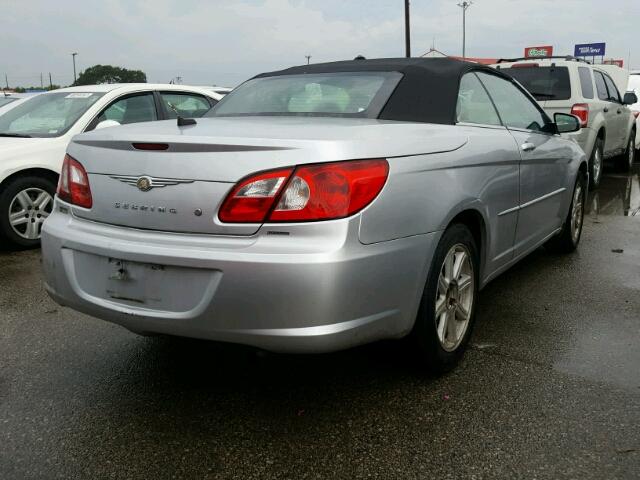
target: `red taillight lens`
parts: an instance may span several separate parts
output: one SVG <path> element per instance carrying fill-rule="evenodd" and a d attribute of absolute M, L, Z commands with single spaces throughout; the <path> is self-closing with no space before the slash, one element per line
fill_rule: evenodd
<path fill-rule="evenodd" d="M 388 175 L 388 164 L 386 160 L 378 159 L 330 163 L 317 165 L 304 165 L 297 168 L 268 220 L 273 222 L 323 220 L 347 217 L 363 209 L 378 195 L 385 183 Z"/>
<path fill-rule="evenodd" d="M 582 129 L 588 126 L 589 112 L 589 108 L 588 104 L 579 103 L 581 104 L 574 104 L 571 110 L 570 114 L 577 116 L 580 120 Z"/>
<path fill-rule="evenodd" d="M 383 188 L 388 175 L 388 162 L 383 159 L 373 159 L 298 166 L 296 169 L 283 169 L 260 173 L 241 181 L 228 196 L 220 210 L 219 217 L 222 222 L 241 223 L 315 221 L 342 218 L 355 214 L 373 201 Z"/>
<path fill-rule="evenodd" d="M 239 182 L 227 197 L 219 212 L 220 221 L 231 223 L 262 223 L 273 206 L 275 200 L 293 171 L 293 168 L 286 168 L 256 174 Z"/>
<path fill-rule="evenodd" d="M 57 190 L 57 194 L 60 199 L 81 207 L 88 208 L 92 208 L 92 197 L 87 173 L 82 165 L 76 160 L 69 155 L 65 155 Z"/>

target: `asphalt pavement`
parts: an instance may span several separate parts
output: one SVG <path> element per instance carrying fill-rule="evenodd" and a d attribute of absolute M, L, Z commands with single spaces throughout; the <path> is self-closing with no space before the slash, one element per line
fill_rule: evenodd
<path fill-rule="evenodd" d="M 458 369 L 440 379 L 426 376 L 417 369 L 402 342 L 384 342 L 336 354 L 307 356 L 265 354 L 246 348 L 180 339 L 139 337 L 119 327 L 58 306 L 46 296 L 42 286 L 39 251 L 0 250 L 0 479 L 116 479 L 419 478 L 574 478 L 587 479 L 640 478 L 640 166 L 630 175 L 608 171 L 601 189 L 591 196 L 580 251 L 568 256 L 551 255 L 541 248 L 483 290 L 471 348 Z"/>

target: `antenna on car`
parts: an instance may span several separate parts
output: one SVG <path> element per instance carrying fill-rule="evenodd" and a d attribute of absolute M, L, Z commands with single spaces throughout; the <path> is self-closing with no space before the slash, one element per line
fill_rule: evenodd
<path fill-rule="evenodd" d="M 195 125 L 197 124 L 196 120 L 192 118 L 185 118 L 181 116 L 175 107 L 171 102 L 167 102 L 168 106 L 172 109 L 177 116 L 177 126 L 182 127 L 182 126 Z"/>

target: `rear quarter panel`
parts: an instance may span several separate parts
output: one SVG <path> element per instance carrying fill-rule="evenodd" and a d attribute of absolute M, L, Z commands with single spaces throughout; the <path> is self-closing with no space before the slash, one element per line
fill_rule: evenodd
<path fill-rule="evenodd" d="M 503 212 L 518 206 L 518 175 L 520 158 L 515 141 L 505 128 L 466 127 L 460 126 L 451 127 L 453 135 L 463 135 L 468 137 L 468 143 L 452 152 L 394 158 L 389 159 L 390 173 L 388 181 L 379 197 L 362 215 L 360 237 L 362 243 L 368 244 L 444 230 L 456 215 L 465 210 L 474 210 L 482 216 L 485 227 L 483 233 L 485 266 L 494 269 L 510 260 L 512 251 L 517 216 L 517 212 L 499 216 Z"/>

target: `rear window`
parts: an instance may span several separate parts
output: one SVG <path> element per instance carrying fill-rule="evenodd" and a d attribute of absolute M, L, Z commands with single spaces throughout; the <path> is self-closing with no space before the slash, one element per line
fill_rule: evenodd
<path fill-rule="evenodd" d="M 295 75 L 282 75 L 252 79 L 243 84 L 224 97 L 206 116 L 228 116 L 259 115 L 364 117 L 373 118 L 377 117 L 402 76 L 399 72 L 358 72 L 356 73 L 326 73 Z"/>
<path fill-rule="evenodd" d="M 582 96 L 588 99 L 594 99 L 593 83 L 591 71 L 588 67 L 579 67 L 578 69 L 580 81 Z"/>
<path fill-rule="evenodd" d="M 538 101 L 553 100 L 566 100 L 571 98 L 571 91 L 568 67 L 552 67 L 528 66 L 526 67 L 520 67 L 502 68 L 501 70 L 510 75 L 523 85 Z"/>

